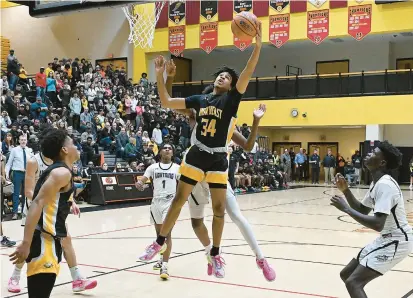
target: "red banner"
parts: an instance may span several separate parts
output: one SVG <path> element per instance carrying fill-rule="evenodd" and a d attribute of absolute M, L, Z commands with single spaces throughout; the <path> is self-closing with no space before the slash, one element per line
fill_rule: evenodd
<path fill-rule="evenodd" d="M 351 36 L 357 40 L 362 40 L 365 36 L 371 32 L 372 12 L 372 5 L 352 6 L 348 8 L 348 32 Z"/>
<path fill-rule="evenodd" d="M 326 38 L 329 36 L 329 10 L 327 9 L 325 10 L 311 11 L 307 12 L 307 37 L 313 42 L 318 45 Z"/>
<path fill-rule="evenodd" d="M 278 48 L 279 48 L 283 45 L 289 40 L 290 30 L 290 14 L 281 14 L 279 15 L 275 15 L 269 16 L 269 41 L 273 44 Z"/>
<path fill-rule="evenodd" d="M 234 45 L 242 51 L 243 51 L 247 48 L 252 44 L 252 40 L 241 40 L 234 36 L 233 39 Z"/>
<path fill-rule="evenodd" d="M 177 57 L 181 55 L 185 48 L 185 26 L 172 26 L 174 27 L 169 27 L 169 50 L 173 55 Z"/>
<path fill-rule="evenodd" d="M 217 47 L 218 43 L 218 23 L 216 22 L 211 22 L 207 23 L 201 23 L 200 26 L 200 48 L 202 48 L 208 54 Z"/>

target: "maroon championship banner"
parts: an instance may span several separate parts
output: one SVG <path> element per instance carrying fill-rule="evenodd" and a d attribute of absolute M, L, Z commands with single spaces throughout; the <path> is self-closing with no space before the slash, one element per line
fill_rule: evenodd
<path fill-rule="evenodd" d="M 328 9 L 324 10 L 311 11 L 307 12 L 307 36 L 311 41 L 317 45 L 319 45 L 323 40 L 329 36 L 329 10 Z"/>
<path fill-rule="evenodd" d="M 233 41 L 235 46 L 242 51 L 243 51 L 247 48 L 252 44 L 252 40 L 241 40 L 234 36 L 233 37 Z"/>
<path fill-rule="evenodd" d="M 372 14 L 372 4 L 368 5 L 352 6 L 348 7 L 348 34 L 354 38 L 359 41 L 363 39 L 367 35 L 371 32 Z"/>
<path fill-rule="evenodd" d="M 181 55 L 185 48 L 185 26 L 172 26 L 174 27 L 169 27 L 169 50 L 173 55 L 177 57 Z"/>
<path fill-rule="evenodd" d="M 269 16 L 269 40 L 272 44 L 278 48 L 279 48 L 283 45 L 289 40 L 290 32 L 290 14 L 281 14 L 279 15 L 275 15 Z"/>
<path fill-rule="evenodd" d="M 216 22 L 211 22 L 207 23 L 201 23 L 200 26 L 200 48 L 202 48 L 208 54 L 217 47 L 218 43 L 218 23 Z"/>

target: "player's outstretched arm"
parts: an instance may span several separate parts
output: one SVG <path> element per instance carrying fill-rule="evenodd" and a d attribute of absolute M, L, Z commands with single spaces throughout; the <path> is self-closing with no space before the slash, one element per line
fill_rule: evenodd
<path fill-rule="evenodd" d="M 343 197 L 335 195 L 335 196 L 331 198 L 331 205 L 332 205 L 341 211 L 347 214 L 359 223 L 366 227 L 374 230 L 378 232 L 382 231 L 384 227 L 386 219 L 388 215 L 384 213 L 377 212 L 372 216 L 360 213 L 360 212 L 350 207 L 349 205 Z"/>
<path fill-rule="evenodd" d="M 168 94 L 172 94 L 172 89 L 174 78 L 176 74 L 176 66 L 174 63 L 173 59 L 166 61 L 165 64 L 166 72 L 167 76 L 165 84 Z M 190 121 L 195 119 L 195 111 L 192 109 L 175 109 L 176 112 L 190 117 Z"/>
<path fill-rule="evenodd" d="M 186 107 L 184 98 L 171 98 L 171 97 L 166 87 L 164 80 L 163 74 L 165 71 L 165 61 L 163 57 L 164 56 L 160 56 L 155 59 L 155 67 L 157 82 L 158 91 L 161 102 L 161 104 L 164 108 L 179 109 L 185 109 Z"/>
<path fill-rule="evenodd" d="M 252 54 L 248 61 L 246 66 L 240 75 L 240 76 L 236 85 L 236 88 L 240 94 L 244 94 L 246 90 L 250 80 L 254 72 L 259 59 L 261 49 L 262 45 L 262 25 L 260 21 L 258 21 L 257 33 L 256 40 L 256 44 Z"/>
<path fill-rule="evenodd" d="M 65 168 L 58 168 L 51 171 L 49 176 L 42 186 L 36 198 L 32 203 L 29 209 L 24 230 L 24 237 L 20 245 L 16 249 L 14 253 L 10 255 L 10 260 L 15 264 L 19 264 L 25 261 L 28 257 L 35 228 L 40 218 L 44 206 L 53 202 L 56 198 L 56 194 L 58 193 L 69 184 L 71 184 L 71 174 L 69 170 Z"/>
<path fill-rule="evenodd" d="M 252 150 L 258 133 L 258 129 L 261 118 L 263 117 L 266 111 L 266 105 L 264 104 L 260 104 L 258 108 L 254 110 L 253 115 L 253 124 L 251 128 L 251 132 L 247 140 L 242 134 L 237 131 L 234 131 L 234 133 L 232 137 L 232 139 L 236 144 L 240 145 L 243 149 L 247 151 L 251 151 Z"/>

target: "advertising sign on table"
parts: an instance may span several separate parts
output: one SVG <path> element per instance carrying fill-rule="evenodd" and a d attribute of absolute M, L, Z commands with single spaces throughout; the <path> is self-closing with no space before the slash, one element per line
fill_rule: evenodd
<path fill-rule="evenodd" d="M 172 27 L 169 27 L 169 50 L 173 55 L 177 57 L 181 55 L 185 48 L 185 26 L 176 26 Z"/>
<path fill-rule="evenodd" d="M 170 1 L 169 4 L 169 8 L 168 15 L 170 20 L 176 24 L 178 24 L 184 19 L 186 14 L 185 1 L 181 1 Z"/>
<path fill-rule="evenodd" d="M 290 2 L 289 0 L 269 0 L 269 6 L 275 10 L 279 12 L 283 12 L 281 11 L 288 6 Z"/>
<path fill-rule="evenodd" d="M 243 11 L 248 11 L 252 10 L 253 4 L 252 0 L 236 1 L 234 0 L 233 4 L 233 8 L 236 13 L 239 13 Z"/>
<path fill-rule="evenodd" d="M 311 11 L 307 12 L 307 37 L 313 42 L 318 45 L 326 38 L 329 36 L 329 10 L 327 9 L 325 10 Z"/>
<path fill-rule="evenodd" d="M 200 48 L 202 48 L 205 52 L 209 54 L 211 51 L 215 49 L 218 44 L 218 23 L 216 22 L 211 22 L 207 23 L 201 23 L 200 26 Z"/>
<path fill-rule="evenodd" d="M 362 40 L 365 36 L 371 32 L 372 14 L 372 5 L 352 6 L 348 7 L 348 32 L 351 36 L 357 40 Z"/>
<path fill-rule="evenodd" d="M 209 21 L 210 20 L 217 14 L 218 10 L 218 2 L 216 1 L 201 1 L 201 16 L 205 18 L 205 19 Z"/>
<path fill-rule="evenodd" d="M 289 40 L 290 28 L 290 14 L 282 14 L 278 15 L 275 15 L 269 16 L 269 41 L 273 44 L 278 48 L 279 48 Z"/>

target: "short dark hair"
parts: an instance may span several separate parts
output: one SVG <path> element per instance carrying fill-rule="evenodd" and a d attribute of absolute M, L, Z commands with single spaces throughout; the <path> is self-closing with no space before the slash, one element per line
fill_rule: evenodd
<path fill-rule="evenodd" d="M 215 79 L 222 73 L 224 72 L 228 72 L 230 75 L 232 79 L 231 86 L 232 88 L 235 87 L 239 77 L 238 73 L 232 68 L 231 68 L 227 66 L 224 66 L 219 69 L 213 75 Z"/>
<path fill-rule="evenodd" d="M 53 161 L 57 160 L 68 135 L 66 130 L 56 129 L 51 128 L 53 129 L 49 129 L 42 134 L 41 142 L 40 143 L 42 154 L 48 158 L 52 159 Z"/>
<path fill-rule="evenodd" d="M 377 146 L 383 154 L 384 158 L 386 161 L 386 165 L 387 169 L 392 170 L 399 168 L 402 164 L 402 158 L 403 156 L 401 152 L 395 147 L 387 141 L 383 141 Z"/>

